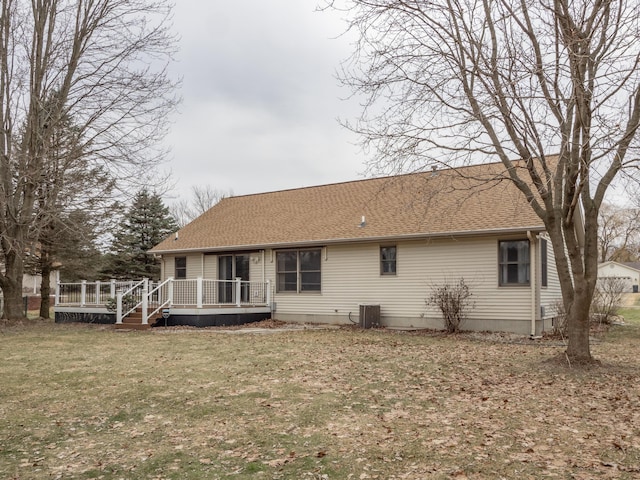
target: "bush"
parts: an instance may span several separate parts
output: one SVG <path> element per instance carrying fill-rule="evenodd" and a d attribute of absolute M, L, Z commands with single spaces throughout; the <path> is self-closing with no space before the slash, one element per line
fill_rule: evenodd
<path fill-rule="evenodd" d="M 611 323 L 613 317 L 617 316 L 622 301 L 622 297 L 626 287 L 626 283 L 622 278 L 612 277 L 606 277 L 598 279 L 594 293 L 591 308 L 591 320 L 601 323 Z"/>
<path fill-rule="evenodd" d="M 135 301 L 132 295 L 124 295 L 122 299 L 122 310 L 123 314 L 131 309 L 135 303 Z M 108 311 L 116 313 L 117 309 L 117 297 L 109 297 L 105 303 L 105 307 Z"/>
<path fill-rule="evenodd" d="M 566 312 L 563 301 L 559 299 L 555 301 L 552 307 L 555 311 L 555 315 L 553 323 L 553 335 L 559 335 L 565 338 L 567 331 L 566 316 Z"/>
<path fill-rule="evenodd" d="M 429 305 L 435 306 L 441 310 L 445 330 L 450 333 L 455 333 L 459 331 L 467 316 L 467 311 L 474 306 L 470 300 L 472 294 L 469 287 L 462 277 L 454 283 L 449 281 L 442 285 L 435 285 L 431 287 L 431 293 L 426 302 Z"/>

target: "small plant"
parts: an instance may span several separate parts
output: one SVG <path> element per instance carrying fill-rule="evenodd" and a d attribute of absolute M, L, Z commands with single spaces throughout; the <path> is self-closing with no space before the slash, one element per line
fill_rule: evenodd
<path fill-rule="evenodd" d="M 135 303 L 134 299 L 132 295 L 124 295 L 122 298 L 122 312 L 126 312 L 132 308 Z M 110 312 L 117 312 L 117 297 L 109 297 L 105 304 L 105 308 Z"/>
<path fill-rule="evenodd" d="M 461 278 L 454 283 L 447 280 L 443 285 L 435 285 L 431 287 L 431 293 L 426 302 L 429 305 L 435 306 L 441 310 L 445 330 L 450 333 L 455 333 L 459 331 L 466 318 L 468 310 L 474 306 L 470 299 L 472 295 L 468 284 Z"/>

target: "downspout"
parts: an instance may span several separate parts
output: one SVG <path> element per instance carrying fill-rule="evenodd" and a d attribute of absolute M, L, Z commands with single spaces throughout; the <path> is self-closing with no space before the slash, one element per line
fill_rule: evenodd
<path fill-rule="evenodd" d="M 530 335 L 532 339 L 536 335 L 537 299 L 536 293 L 537 285 L 537 263 L 536 250 L 537 248 L 536 235 L 530 231 L 526 231 L 530 242 L 530 276 L 531 298 L 531 331 Z"/>

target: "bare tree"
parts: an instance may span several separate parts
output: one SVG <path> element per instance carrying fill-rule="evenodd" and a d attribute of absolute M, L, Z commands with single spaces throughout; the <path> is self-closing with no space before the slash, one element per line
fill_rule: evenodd
<path fill-rule="evenodd" d="M 504 0 L 349 0 L 346 8 L 351 28 L 359 38 L 352 61 L 346 63 L 342 77 L 366 102 L 360 121 L 350 126 L 363 135 L 365 145 L 378 153 L 370 168 L 399 170 L 418 169 L 440 163 L 452 166 L 498 160 L 504 167 L 503 179 L 513 182 L 521 191 L 544 223 L 553 246 L 567 317 L 568 348 L 565 355 L 573 362 L 592 362 L 589 341 L 589 310 L 597 278 L 598 242 L 598 213 L 610 184 L 626 169 L 637 165 L 637 133 L 640 117 L 640 42 L 637 35 L 640 7 L 636 1 L 555 0 L 535 2 Z"/>
<path fill-rule="evenodd" d="M 599 261 L 603 262 L 611 260 L 622 262 L 637 261 L 640 244 L 640 209 L 636 208 L 625 208 L 604 202 L 601 206 L 598 217 L 599 229 Z"/>
<path fill-rule="evenodd" d="M 58 164 L 62 169 L 56 178 L 66 178 L 64 169 L 78 168 L 78 162 L 83 162 L 88 171 L 99 167 L 108 172 L 112 179 L 124 182 L 157 165 L 164 153 L 156 147 L 167 129 L 167 116 L 177 102 L 173 94 L 175 83 L 167 75 L 166 68 L 175 47 L 175 40 L 168 30 L 170 6 L 166 0 L 40 0 L 29 2 L 22 0 L 0 0 L 0 248 L 3 261 L 0 282 L 5 301 L 3 316 L 11 318 L 21 316 L 20 299 L 25 250 L 30 242 L 36 241 L 51 215 L 61 211 L 58 196 L 59 184 L 46 185 L 53 157 L 51 153 L 60 124 L 70 118 L 74 121 L 74 144 L 67 147 L 75 154 Z M 43 188 L 49 189 L 44 203 Z"/>
<path fill-rule="evenodd" d="M 203 187 L 197 186 L 193 186 L 191 190 L 191 197 L 187 199 L 182 198 L 170 205 L 169 210 L 180 228 L 181 228 L 196 218 L 204 213 L 224 198 L 230 197 L 234 194 L 231 190 L 225 191 L 217 189 L 208 185 Z"/>

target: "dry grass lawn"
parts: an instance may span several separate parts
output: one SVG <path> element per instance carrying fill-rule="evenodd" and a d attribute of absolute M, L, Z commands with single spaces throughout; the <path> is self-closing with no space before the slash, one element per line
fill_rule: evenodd
<path fill-rule="evenodd" d="M 105 327 L 43 323 L 0 327 L 0 479 L 202 479 L 247 478 L 336 479 L 557 478 L 561 479 L 640 478 L 640 320 L 630 326 L 618 327 L 594 342 L 593 353 L 603 364 L 585 371 L 545 361 L 564 350 L 553 341 L 504 342 L 512 337 L 469 335 L 452 336 L 347 329 L 256 334 L 231 334 L 212 330 L 124 333 Z"/>

